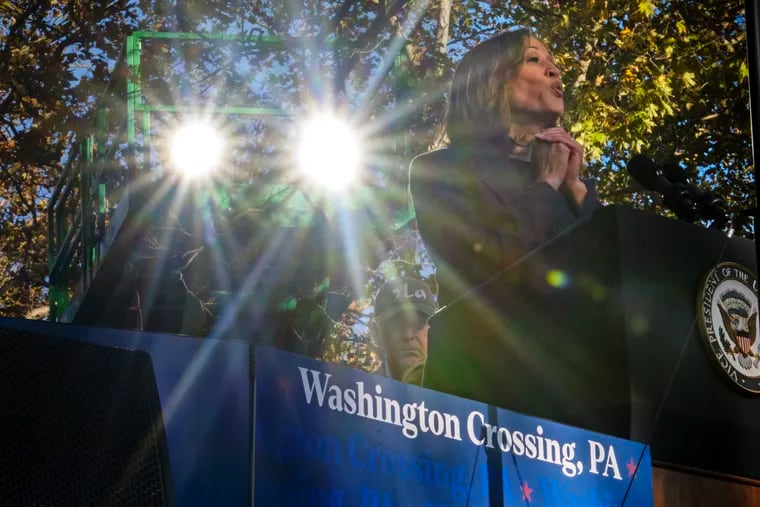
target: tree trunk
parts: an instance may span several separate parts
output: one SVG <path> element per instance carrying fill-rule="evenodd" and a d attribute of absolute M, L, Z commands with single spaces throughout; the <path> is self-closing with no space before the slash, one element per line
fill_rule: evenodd
<path fill-rule="evenodd" d="M 452 0 L 440 0 L 440 5 L 437 30 L 436 33 L 436 48 L 439 53 L 443 55 L 447 54 L 447 46 L 450 36 L 450 24 L 452 4 Z"/>

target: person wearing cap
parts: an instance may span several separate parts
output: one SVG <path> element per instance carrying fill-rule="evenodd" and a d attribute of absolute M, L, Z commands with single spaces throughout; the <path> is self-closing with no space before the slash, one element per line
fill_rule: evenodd
<path fill-rule="evenodd" d="M 417 278 L 399 278 L 385 283 L 379 290 L 375 299 L 374 313 L 371 329 L 376 341 L 384 351 L 384 366 L 386 375 L 406 383 L 420 384 L 428 350 L 428 320 L 437 309 L 430 286 Z"/>

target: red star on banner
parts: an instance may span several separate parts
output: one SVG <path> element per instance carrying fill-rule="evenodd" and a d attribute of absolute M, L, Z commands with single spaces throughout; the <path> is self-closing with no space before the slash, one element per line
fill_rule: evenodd
<path fill-rule="evenodd" d="M 521 487 L 520 488 L 520 489 L 522 493 L 522 500 L 527 500 L 529 503 L 531 500 L 531 494 L 532 494 L 534 490 L 530 488 L 526 480 Z"/>
<path fill-rule="evenodd" d="M 633 459 L 634 458 L 630 458 L 628 463 L 626 463 L 626 465 L 628 472 L 628 477 L 630 477 L 634 475 L 637 469 L 637 466 Z"/>

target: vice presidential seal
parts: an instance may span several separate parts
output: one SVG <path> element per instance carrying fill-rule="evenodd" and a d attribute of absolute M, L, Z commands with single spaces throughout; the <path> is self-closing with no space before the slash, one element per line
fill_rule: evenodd
<path fill-rule="evenodd" d="M 748 392 L 760 394 L 760 342 L 757 338 L 758 322 L 758 292 L 756 276 L 743 266 L 735 263 L 721 263 L 714 267 L 707 273 L 701 288 L 697 312 L 705 342 L 715 359 L 718 365 L 737 386 Z"/>

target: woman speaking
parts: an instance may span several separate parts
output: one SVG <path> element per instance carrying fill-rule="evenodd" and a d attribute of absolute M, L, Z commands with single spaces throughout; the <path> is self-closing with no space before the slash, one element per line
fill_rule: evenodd
<path fill-rule="evenodd" d="M 523 255 L 588 215 L 600 205 L 593 184 L 580 179 L 583 165 L 583 147 L 559 125 L 564 109 L 563 87 L 559 70 L 546 47 L 523 28 L 501 33 L 475 47 L 466 54 L 456 69 L 450 90 L 446 126 L 450 143 L 447 148 L 420 155 L 410 165 L 410 189 L 421 236 L 437 268 L 439 304 L 443 305 L 502 270 Z"/>

